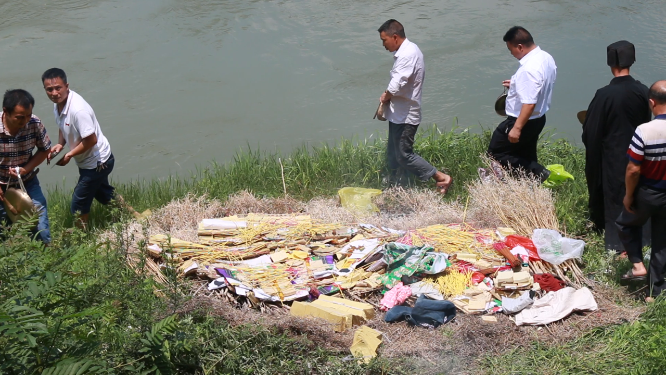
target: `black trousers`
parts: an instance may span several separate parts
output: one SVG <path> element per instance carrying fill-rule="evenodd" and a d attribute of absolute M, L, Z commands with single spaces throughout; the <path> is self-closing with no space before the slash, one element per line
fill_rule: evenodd
<path fill-rule="evenodd" d="M 634 214 L 623 208 L 622 212 L 616 221 L 619 235 L 629 259 L 633 263 L 643 262 L 642 241 L 643 225 L 651 218 L 652 248 L 648 271 L 649 289 L 648 296 L 657 297 L 665 287 L 664 276 L 666 269 L 666 192 L 653 190 L 640 185 L 635 193 L 634 202 Z"/>
<path fill-rule="evenodd" d="M 606 184 L 595 191 L 588 189 L 590 195 L 588 207 L 590 215 L 590 219 L 594 224 L 596 230 L 604 235 L 605 249 L 608 251 L 614 251 L 618 254 L 622 252 L 624 248 L 621 242 L 616 222 L 623 209 L 622 197 L 618 199 L 615 194 L 611 195 L 608 192 L 615 188 L 624 192 L 624 183 L 621 187 Z M 649 220 L 642 226 L 642 237 L 643 241 L 642 246 L 651 246 L 651 220 Z"/>
<path fill-rule="evenodd" d="M 545 115 L 540 118 L 529 120 L 522 129 L 518 143 L 510 143 L 508 136 L 516 121 L 516 117 L 509 116 L 507 119 L 500 123 L 493 133 L 487 152 L 493 158 L 506 167 L 517 170 L 521 169 L 540 178 L 545 178 L 548 174 L 546 169 L 538 163 L 537 152 L 537 142 L 546 122 L 546 117 Z"/>
<path fill-rule="evenodd" d="M 392 178 L 398 177 L 398 169 L 401 168 L 408 172 L 413 174 L 422 181 L 426 181 L 435 175 L 438 170 L 418 155 L 414 153 L 413 146 L 416 133 L 418 129 L 418 125 L 404 124 L 396 124 L 389 121 L 389 133 L 387 145 L 387 159 L 390 172 Z"/>

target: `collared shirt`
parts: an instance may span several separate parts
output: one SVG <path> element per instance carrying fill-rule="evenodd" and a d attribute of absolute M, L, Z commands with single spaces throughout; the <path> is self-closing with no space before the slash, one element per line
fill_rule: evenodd
<path fill-rule="evenodd" d="M 16 179 L 10 177 L 9 169 L 17 166 L 22 168 L 29 162 L 32 157 L 32 153 L 35 147 L 40 151 L 45 151 L 51 149 L 51 142 L 48 136 L 45 128 L 40 120 L 37 116 L 33 115 L 29 122 L 14 135 L 10 135 L 8 129 L 4 126 L 4 121 L 0 122 L 0 182 L 4 183 L 17 183 Z M 32 171 L 27 175 L 20 177 L 25 180 L 29 178 L 35 173 Z M 0 118 L 4 118 L 4 114 L 0 111 Z"/>
<path fill-rule="evenodd" d="M 388 121 L 398 124 L 404 124 L 419 125 L 421 121 L 421 103 L 422 85 L 424 80 L 425 68 L 423 55 L 418 46 L 407 39 L 405 39 L 399 48 L 394 54 L 394 62 L 393 67 L 390 73 L 391 79 L 387 89 L 393 96 L 391 100 L 389 108 L 385 116 Z"/>
<path fill-rule="evenodd" d="M 633 137 L 627 152 L 628 158 L 635 163 L 641 165 L 640 176 L 640 184 L 657 189 L 662 191 L 666 191 L 666 116 L 660 115 L 653 120 L 638 127 Z"/>
<path fill-rule="evenodd" d="M 78 167 L 82 169 L 96 169 L 99 163 L 104 163 L 111 156 L 111 149 L 107 139 L 102 132 L 93 110 L 89 104 L 78 94 L 74 91 L 70 90 L 65 107 L 62 112 L 58 112 L 57 104 L 54 104 L 54 111 L 55 119 L 70 149 L 74 149 L 83 139 L 95 133 L 97 140 L 97 144 L 85 152 L 74 157 Z"/>
<path fill-rule="evenodd" d="M 506 104 L 505 109 L 508 116 L 518 117 L 522 108 L 522 104 L 536 104 L 534 111 L 529 119 L 541 118 L 549 109 L 551 103 L 552 93 L 556 78 L 556 72 L 557 68 L 551 55 L 541 49 L 538 46 L 520 59 L 520 67 L 512 77 L 506 100 Z"/>

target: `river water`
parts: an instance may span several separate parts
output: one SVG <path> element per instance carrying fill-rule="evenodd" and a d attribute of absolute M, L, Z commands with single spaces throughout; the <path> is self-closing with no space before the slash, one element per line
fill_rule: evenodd
<path fill-rule="evenodd" d="M 387 124 L 371 119 L 379 96 L 387 84 L 393 57 L 382 46 L 376 30 L 386 19 L 396 18 L 404 24 L 408 38 L 419 45 L 425 56 L 426 78 L 423 95 L 423 126 L 435 124 L 445 130 L 454 124 L 475 129 L 492 128 L 502 119 L 493 112 L 493 102 L 502 91 L 501 80 L 508 79 L 519 66 L 502 41 L 503 32 L 516 23 L 529 29 L 540 46 L 554 56 L 559 70 L 547 130 L 579 143 L 581 128 L 574 115 L 586 108 L 595 91 L 613 78 L 604 62 L 606 45 L 625 38 L 637 46 L 637 61 L 631 73 L 646 84 L 665 78 L 662 33 L 666 9 L 660 0 L 439 0 L 417 1 L 320 0 L 284 1 L 239 0 L 113 0 L 3 1 L 0 5 L 0 90 L 25 87 L 38 100 L 34 111 L 44 122 L 53 141 L 57 140 L 57 126 L 39 78 L 44 70 L 56 66 L 66 70 L 71 86 L 91 104 L 117 158 L 113 180 L 125 181 L 174 175 L 187 176 L 198 166 L 231 161 L 235 153 L 248 147 L 284 153 L 304 143 L 315 145 L 354 136 L 361 138 L 385 136 Z M 77 175 L 75 166 L 49 168 L 44 165 L 39 176 L 43 184 L 72 186 Z"/>

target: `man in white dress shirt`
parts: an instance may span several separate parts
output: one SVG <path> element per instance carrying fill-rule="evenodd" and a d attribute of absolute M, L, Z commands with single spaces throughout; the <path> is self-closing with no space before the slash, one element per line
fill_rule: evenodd
<path fill-rule="evenodd" d="M 493 133 L 488 150 L 488 154 L 508 168 L 522 170 L 545 182 L 551 172 L 537 162 L 537 144 L 539 136 L 546 123 L 546 113 L 549 109 L 554 85 L 556 78 L 556 66 L 552 56 L 536 45 L 530 33 L 522 27 L 515 26 L 508 30 L 503 39 L 512 55 L 520 61 L 520 67 L 510 80 L 504 80 L 503 85 L 509 88 L 506 100 L 506 107 L 507 119 L 500 124 Z"/>
<path fill-rule="evenodd" d="M 452 181 L 451 177 L 438 170 L 413 151 L 414 137 L 421 120 L 421 94 L 425 71 L 423 55 L 417 45 L 408 40 L 405 35 L 403 25 L 391 18 L 383 24 L 378 30 L 385 49 L 394 54 L 394 64 L 390 73 L 391 77 L 387 90 L 380 96 L 380 101 L 388 105 L 385 111 L 385 116 L 389 123 L 389 133 L 387 149 L 388 166 L 390 171 L 390 179 L 394 181 L 399 178 L 398 173 L 399 167 L 411 173 L 421 180 L 426 181 L 432 178 L 436 181 L 436 185 L 441 193 L 446 193 Z"/>

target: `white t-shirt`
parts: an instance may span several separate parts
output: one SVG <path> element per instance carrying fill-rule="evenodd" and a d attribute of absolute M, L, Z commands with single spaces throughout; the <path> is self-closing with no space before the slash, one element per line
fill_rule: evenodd
<path fill-rule="evenodd" d="M 552 97 L 552 93 L 556 77 L 556 72 L 557 68 L 551 55 L 537 47 L 519 60 L 521 66 L 511 78 L 510 88 L 507 94 L 505 110 L 508 116 L 518 117 L 523 104 L 536 104 L 534 111 L 529 119 L 541 118 L 549 109 Z"/>
<path fill-rule="evenodd" d="M 82 139 L 87 137 L 95 133 L 97 138 L 97 144 L 85 152 L 74 157 L 78 167 L 82 169 L 93 169 L 97 168 L 99 162 L 103 163 L 107 161 L 111 154 L 111 149 L 107 139 L 103 134 L 94 112 L 90 105 L 78 94 L 74 91 L 70 89 L 66 105 L 61 113 L 58 113 L 57 104 L 54 104 L 54 113 L 56 122 L 65 139 L 67 144 L 71 150 L 81 143 Z"/>
<path fill-rule="evenodd" d="M 422 88 L 425 72 L 425 68 L 423 55 L 418 46 L 407 39 L 405 39 L 399 48 L 394 54 L 394 64 L 390 73 L 391 79 L 387 89 L 393 96 L 388 110 L 385 114 L 386 119 L 391 122 L 398 124 L 404 124 L 419 125 L 421 121 L 421 102 Z"/>

